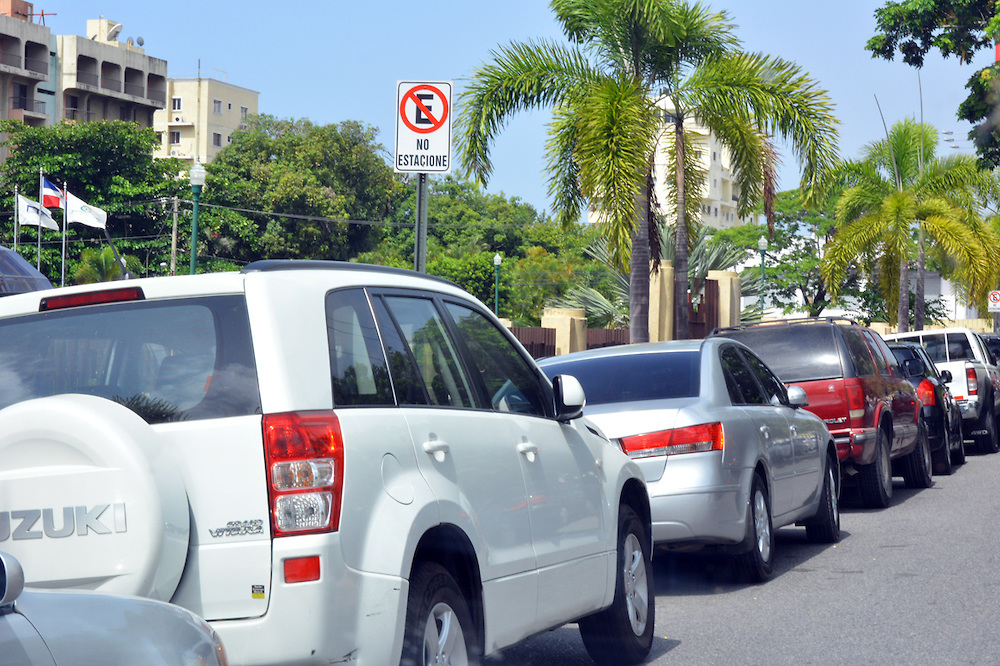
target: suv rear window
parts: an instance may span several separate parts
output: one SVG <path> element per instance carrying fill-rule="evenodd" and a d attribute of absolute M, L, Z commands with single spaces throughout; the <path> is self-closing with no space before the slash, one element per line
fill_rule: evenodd
<path fill-rule="evenodd" d="M 68 393 L 99 395 L 123 404 L 151 423 L 255 414 L 261 411 L 245 301 L 241 296 L 210 297 L 97 305 L 0 320 L 0 408 L 29 399 Z"/>
<path fill-rule="evenodd" d="M 722 332 L 723 337 L 735 339 L 750 347 L 784 383 L 799 382 L 840 377 L 844 375 L 833 327 L 825 325 L 779 325 Z M 809 349 L 809 353 L 801 352 Z"/>

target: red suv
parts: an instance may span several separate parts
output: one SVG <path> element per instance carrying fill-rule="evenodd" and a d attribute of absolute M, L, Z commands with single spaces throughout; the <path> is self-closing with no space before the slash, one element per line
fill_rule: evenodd
<path fill-rule="evenodd" d="M 881 508 L 889 505 L 892 493 L 892 475 L 902 476 L 908 487 L 924 488 L 931 484 L 931 455 L 927 432 L 920 414 L 921 405 L 913 387 L 886 344 L 878 334 L 850 319 L 829 317 L 781 320 L 714 330 L 711 335 L 737 339 L 755 351 L 786 385 L 801 386 L 806 392 L 809 400 L 808 409 L 824 420 L 835 440 L 845 479 L 855 478 L 865 507 Z"/>

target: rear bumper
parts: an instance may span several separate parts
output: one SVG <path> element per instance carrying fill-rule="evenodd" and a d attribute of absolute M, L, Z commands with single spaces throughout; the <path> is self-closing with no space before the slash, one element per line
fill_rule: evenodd
<path fill-rule="evenodd" d="M 944 447 L 948 444 L 945 429 L 945 424 L 944 413 L 940 406 L 924 406 L 922 409 L 922 415 L 926 426 L 931 450 L 935 451 Z"/>
<path fill-rule="evenodd" d="M 259 618 L 209 622 L 223 640 L 231 664 L 322 664 L 339 663 L 383 665 L 398 662 L 400 658 L 408 583 L 401 578 L 367 573 L 351 569 L 341 560 L 339 544 L 328 535 L 296 537 L 287 541 L 296 542 L 290 548 L 279 539 L 274 541 L 274 561 L 270 597 L 267 613 Z M 283 581 L 283 559 L 315 555 L 321 557 L 321 578 L 317 581 L 288 584 Z"/>
<path fill-rule="evenodd" d="M 875 461 L 877 438 L 877 428 L 867 428 L 852 431 L 842 431 L 832 432 L 840 461 L 844 463 L 869 464 Z"/>

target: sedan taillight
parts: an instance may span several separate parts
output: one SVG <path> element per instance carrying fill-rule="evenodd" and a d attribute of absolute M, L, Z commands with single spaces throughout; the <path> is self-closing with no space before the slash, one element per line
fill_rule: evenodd
<path fill-rule="evenodd" d="M 272 534 L 276 537 L 292 535 L 334 531 L 338 530 L 343 482 L 343 442 L 339 421 L 331 411 L 271 413 L 263 417 L 264 446 L 267 469 Z"/>
<path fill-rule="evenodd" d="M 630 457 L 639 458 L 719 450 L 724 450 L 724 435 L 721 423 L 715 422 L 625 437 L 621 440 L 624 450 Z"/>

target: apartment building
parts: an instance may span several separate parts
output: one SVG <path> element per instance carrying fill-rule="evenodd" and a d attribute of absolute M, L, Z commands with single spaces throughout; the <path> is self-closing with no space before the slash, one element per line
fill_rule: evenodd
<path fill-rule="evenodd" d="M 193 165 L 196 160 L 205 163 L 211 162 L 215 155 L 230 142 L 232 133 L 241 127 L 249 115 L 257 115 L 259 92 L 240 87 L 212 78 L 169 79 L 168 84 L 169 107 L 154 113 L 153 125 L 161 141 L 160 146 L 153 154 L 157 157 L 177 157 Z"/>
<path fill-rule="evenodd" d="M 87 36 L 52 35 L 48 27 L 33 22 L 34 12 L 33 4 L 22 0 L 0 0 L 0 92 L 0 118 L 21 120 L 30 125 L 39 126 L 57 123 L 63 120 L 129 120 L 146 127 L 152 126 L 153 111 L 166 105 L 167 61 L 145 55 L 144 50 L 130 39 L 124 43 L 118 41 L 122 26 L 106 18 L 87 21 Z"/>

